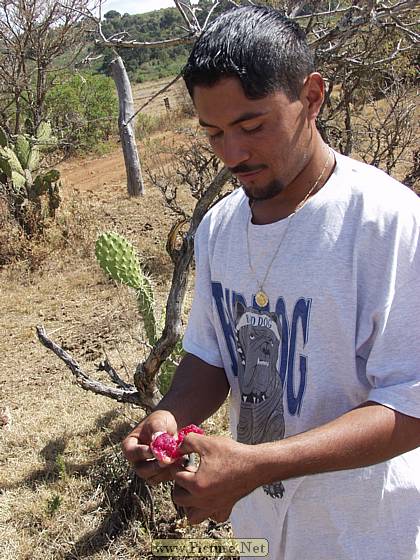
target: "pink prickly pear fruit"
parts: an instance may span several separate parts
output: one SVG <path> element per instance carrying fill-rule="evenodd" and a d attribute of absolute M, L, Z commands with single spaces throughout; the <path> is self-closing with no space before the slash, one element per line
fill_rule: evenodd
<path fill-rule="evenodd" d="M 181 429 L 178 433 L 178 440 L 177 438 L 178 447 L 181 445 L 186 435 L 190 433 L 196 433 L 200 435 L 204 435 L 204 431 L 200 428 L 193 424 L 191 424 Z"/>
<path fill-rule="evenodd" d="M 179 448 L 187 434 L 193 432 L 201 435 L 205 434 L 203 430 L 195 425 L 191 424 L 183 428 L 179 431 L 177 436 L 174 436 L 165 432 L 156 432 L 152 437 L 152 441 L 150 445 L 150 448 L 155 458 L 159 461 L 167 464 L 171 464 L 178 458 L 182 457 L 182 453 L 179 452 Z"/>
<path fill-rule="evenodd" d="M 174 436 L 171 435 L 166 432 L 156 432 L 152 437 L 152 441 L 150 445 L 150 448 L 153 454 L 158 461 L 169 464 L 174 462 L 178 458 L 181 456 L 177 451 L 177 441 Z"/>

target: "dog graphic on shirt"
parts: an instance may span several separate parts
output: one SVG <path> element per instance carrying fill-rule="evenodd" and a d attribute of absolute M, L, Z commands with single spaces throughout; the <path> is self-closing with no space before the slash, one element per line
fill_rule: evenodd
<path fill-rule="evenodd" d="M 236 347 L 238 354 L 238 378 L 241 398 L 239 419 L 237 427 L 237 438 L 239 442 L 246 444 L 256 444 L 274 441 L 284 438 L 285 429 L 284 420 L 282 384 L 277 366 L 281 337 L 278 317 L 273 313 L 244 306 L 241 302 L 236 302 L 234 314 Z M 273 498 L 281 498 L 284 493 L 284 487 L 281 481 L 263 486 L 264 491 Z"/>

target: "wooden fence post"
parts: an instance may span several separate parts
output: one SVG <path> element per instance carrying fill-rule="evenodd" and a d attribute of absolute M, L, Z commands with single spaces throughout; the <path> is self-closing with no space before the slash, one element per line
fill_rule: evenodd
<path fill-rule="evenodd" d="M 144 185 L 142 175 L 141 166 L 136 143 L 135 134 L 135 119 L 132 117 L 134 113 L 134 104 L 131 86 L 128 75 L 121 57 L 117 57 L 111 63 L 111 72 L 116 85 L 119 102 L 119 116 L 118 120 L 119 132 L 123 151 L 126 170 L 128 195 L 133 196 L 138 196 L 144 194 Z"/>

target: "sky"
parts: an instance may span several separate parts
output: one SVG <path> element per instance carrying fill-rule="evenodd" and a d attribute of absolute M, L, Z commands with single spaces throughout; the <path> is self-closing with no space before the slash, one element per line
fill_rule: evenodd
<path fill-rule="evenodd" d="M 105 0 L 102 8 L 103 14 L 111 10 L 115 10 L 122 14 L 126 13 L 133 14 L 148 12 L 162 8 L 173 7 L 175 6 L 173 0 Z"/>

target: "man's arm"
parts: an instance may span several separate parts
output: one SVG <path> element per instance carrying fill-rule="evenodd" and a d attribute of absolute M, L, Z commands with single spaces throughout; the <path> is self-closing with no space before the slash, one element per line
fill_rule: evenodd
<path fill-rule="evenodd" d="M 199 424 L 209 417 L 220 408 L 227 396 L 230 388 L 224 369 L 213 366 L 191 354 L 187 354 L 181 362 L 175 373 L 170 389 L 156 408 L 156 410 L 166 410 L 171 412 L 177 421 L 178 426 L 182 427 L 191 423 Z"/>
<path fill-rule="evenodd" d="M 227 517 L 234 504 L 241 498 L 259 486 L 281 480 L 331 471 L 359 468 L 381 462 L 420 446 L 420 419 L 405 415 L 376 403 L 369 402 L 320 427 L 279 441 L 254 445 L 246 445 L 231 441 L 226 438 L 214 438 L 190 434 L 185 438 L 183 448 L 185 452 L 198 452 L 202 458 L 197 472 L 178 472 L 174 475 L 177 485 L 174 495 L 175 502 L 188 508 L 190 522 L 196 523 L 204 520 L 212 512 L 223 511 Z"/>
<path fill-rule="evenodd" d="M 281 479 L 339 470 L 360 468 L 385 461 L 420 446 L 420 419 L 408 416 L 374 402 L 368 402 L 357 408 L 322 426 L 283 440 L 277 450 L 274 443 L 262 444 L 259 453 L 258 468 L 263 478 L 271 482 L 278 479 L 279 473 Z"/>
<path fill-rule="evenodd" d="M 127 459 L 133 466 L 138 475 L 153 484 L 171 479 L 173 475 L 167 467 L 149 459 L 153 458 L 149 445 L 155 432 L 167 432 L 174 435 L 180 428 L 192 423 L 198 424 L 213 414 L 224 403 L 229 391 L 229 385 L 224 370 L 208 364 L 191 354 L 187 354 L 182 360 L 175 373 L 170 389 L 153 412 L 142 421 L 136 427 L 125 439 L 122 444 L 123 453 Z"/>

